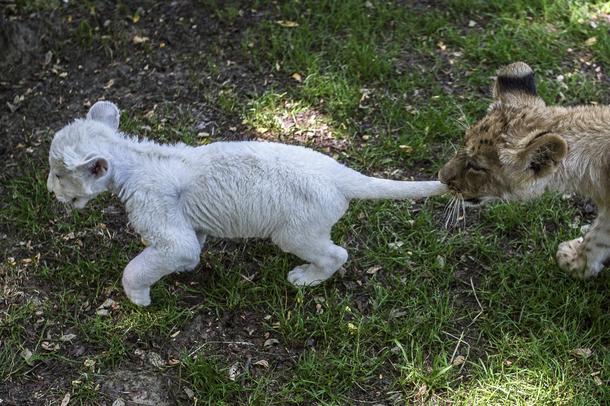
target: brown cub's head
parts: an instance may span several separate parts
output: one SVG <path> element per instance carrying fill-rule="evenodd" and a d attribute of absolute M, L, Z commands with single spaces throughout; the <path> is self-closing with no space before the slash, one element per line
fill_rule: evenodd
<path fill-rule="evenodd" d="M 479 204 L 495 198 L 511 200 L 533 197 L 542 193 L 546 182 L 567 154 L 567 145 L 564 139 L 553 131 L 554 125 L 543 100 L 537 96 L 533 70 L 524 62 L 517 62 L 502 68 L 493 84 L 494 102 L 483 119 L 467 130 L 464 142 L 454 157 L 443 166 L 439 173 L 439 180 L 448 186 L 453 193 L 462 197 L 471 204 Z"/>

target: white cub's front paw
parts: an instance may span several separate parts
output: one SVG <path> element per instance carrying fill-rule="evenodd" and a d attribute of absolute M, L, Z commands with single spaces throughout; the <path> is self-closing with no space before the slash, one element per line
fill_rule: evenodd
<path fill-rule="evenodd" d="M 151 301 L 150 296 L 150 288 L 140 289 L 138 290 L 134 289 L 130 289 L 124 286 L 124 290 L 127 296 L 131 301 L 133 303 L 139 306 L 146 306 L 150 305 Z"/>
<path fill-rule="evenodd" d="M 559 246 L 556 254 L 556 258 L 558 266 L 573 277 L 581 279 L 588 277 L 586 270 L 587 260 L 585 255 L 581 251 L 581 245 L 583 242 L 583 237 L 563 242 Z"/>
<path fill-rule="evenodd" d="M 288 281 L 296 287 L 315 286 L 319 284 L 328 279 L 327 275 L 319 270 L 315 265 L 309 264 L 304 264 L 296 267 L 288 273 Z"/>

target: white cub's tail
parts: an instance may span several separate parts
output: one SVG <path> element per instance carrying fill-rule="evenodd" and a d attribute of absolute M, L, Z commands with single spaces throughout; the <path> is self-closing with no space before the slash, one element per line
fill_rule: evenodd
<path fill-rule="evenodd" d="M 447 186 L 438 181 L 399 181 L 370 177 L 357 173 L 357 176 L 348 176 L 340 180 L 339 183 L 341 189 L 348 199 L 415 199 L 438 195 L 446 193 L 448 190 Z"/>

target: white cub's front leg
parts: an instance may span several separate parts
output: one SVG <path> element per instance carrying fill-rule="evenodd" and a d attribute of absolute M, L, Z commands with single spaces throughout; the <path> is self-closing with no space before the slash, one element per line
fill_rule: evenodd
<path fill-rule="evenodd" d="M 600 214 L 593 225 L 586 234 L 584 238 L 579 238 L 561 243 L 558 248 L 556 257 L 559 267 L 575 278 L 586 279 L 596 276 L 604 267 L 604 263 L 607 259 L 610 253 L 610 223 L 606 214 Z"/>
<path fill-rule="evenodd" d="M 171 273 L 194 269 L 197 265 L 199 261 L 200 251 L 200 239 L 199 241 L 193 232 L 191 237 L 182 235 L 180 239 L 176 241 L 161 247 L 149 246 L 128 263 L 124 271 L 122 279 L 123 288 L 127 296 L 135 305 L 146 306 L 150 304 L 150 287 L 163 276 Z"/>

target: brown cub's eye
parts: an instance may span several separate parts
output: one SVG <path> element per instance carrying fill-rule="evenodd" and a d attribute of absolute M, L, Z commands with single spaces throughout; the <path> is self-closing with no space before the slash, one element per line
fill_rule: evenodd
<path fill-rule="evenodd" d="M 486 168 L 483 167 L 473 162 L 469 161 L 468 161 L 465 167 L 466 170 L 469 170 L 481 172 L 485 172 L 487 171 Z"/>

